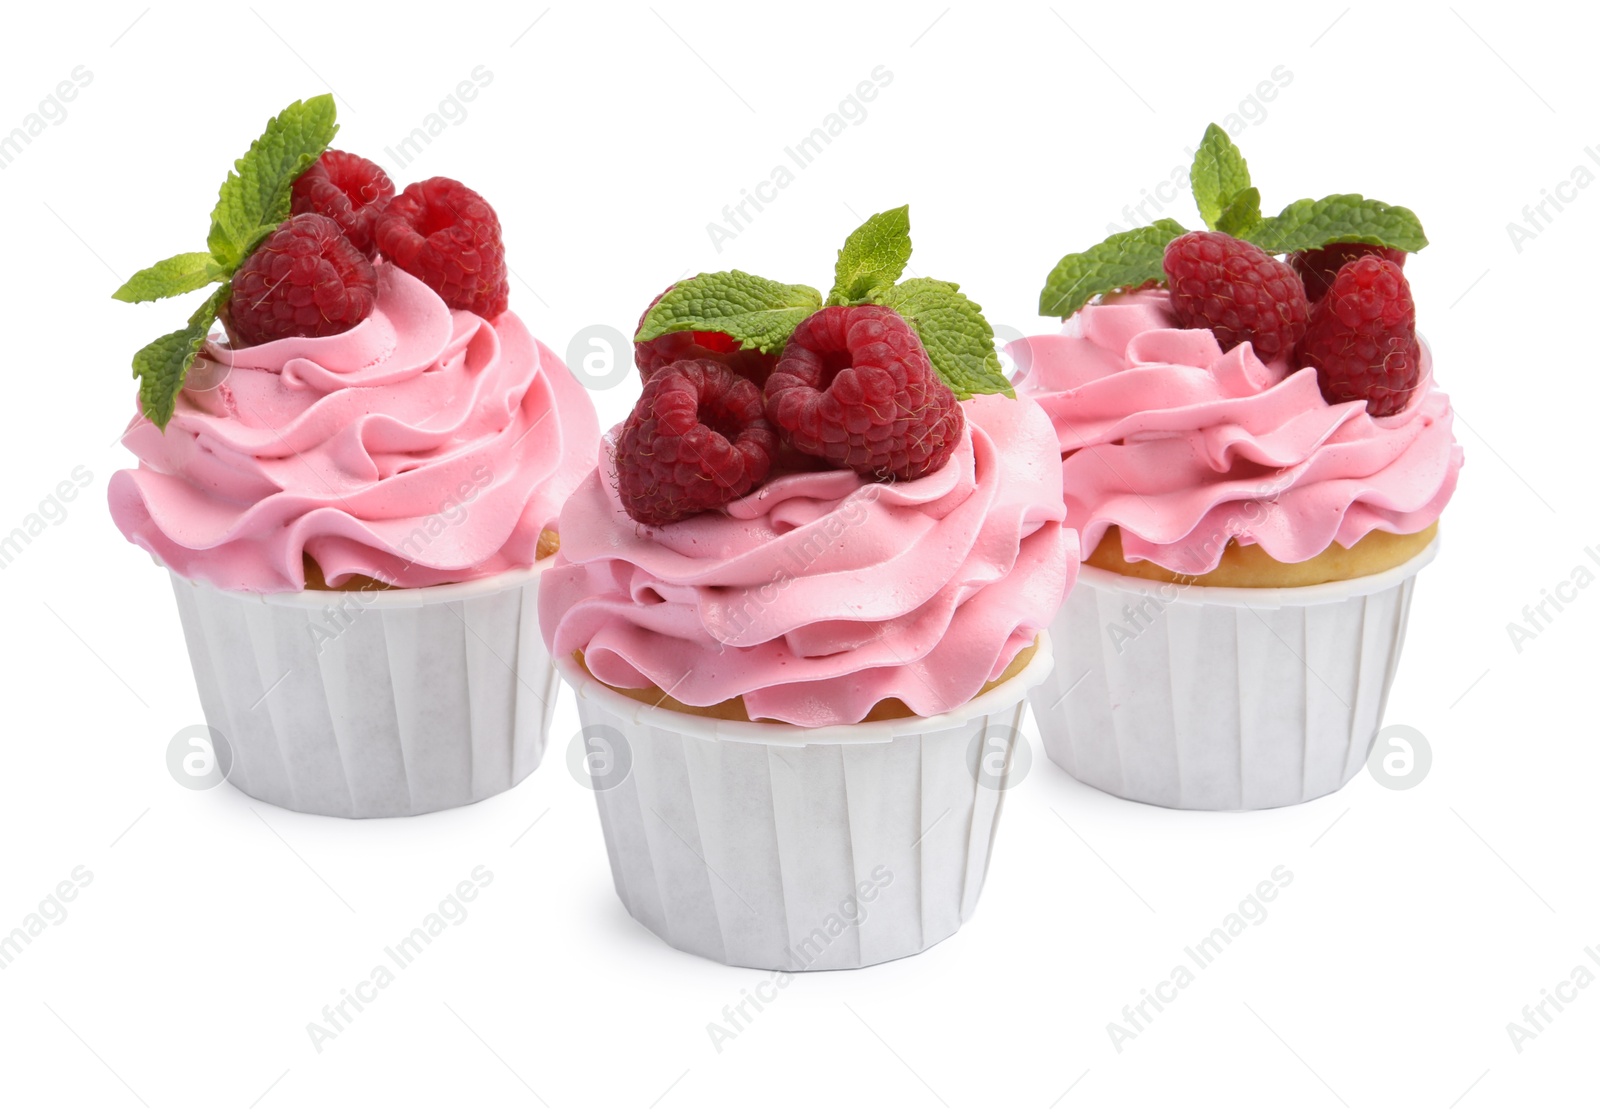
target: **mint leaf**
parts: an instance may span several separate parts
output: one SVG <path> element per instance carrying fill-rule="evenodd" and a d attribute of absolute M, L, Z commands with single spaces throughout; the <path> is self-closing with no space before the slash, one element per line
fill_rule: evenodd
<path fill-rule="evenodd" d="M 918 334 L 935 370 L 960 400 L 979 394 L 1000 393 L 1014 397 L 1016 393 L 1003 374 L 995 347 L 993 330 L 981 312 L 981 307 L 959 291 L 958 284 L 916 277 L 884 291 L 879 303 L 903 316 Z"/>
<path fill-rule="evenodd" d="M 1221 127 L 1213 123 L 1208 126 L 1192 163 L 1190 177 L 1192 190 L 1203 221 L 1208 229 L 1222 229 L 1217 220 L 1238 195 L 1251 185 L 1248 167 L 1240 151 Z"/>
<path fill-rule="evenodd" d="M 909 206 L 903 206 L 871 216 L 850 235 L 838 255 L 835 271 L 835 283 L 828 297 L 828 305 L 844 305 L 865 299 L 875 291 L 892 286 L 899 278 L 911 256 L 912 246 L 909 231 Z"/>
<path fill-rule="evenodd" d="M 141 349 L 132 359 L 133 374 L 140 382 L 140 409 L 150 421 L 163 431 L 173 415 L 177 398 L 183 387 L 186 376 L 206 338 L 220 308 L 231 292 L 231 283 L 223 283 L 193 314 L 184 328 L 165 335 Z"/>
<path fill-rule="evenodd" d="M 1261 222 L 1260 193 L 1256 187 L 1248 187 L 1237 194 L 1215 220 L 1214 229 L 1238 238 L 1248 238 L 1249 231 Z"/>
<path fill-rule="evenodd" d="M 211 253 L 226 271 L 235 270 L 262 235 L 262 226 L 275 226 L 289 215 L 291 190 L 294 180 L 320 156 L 337 132 L 335 103 L 330 93 L 292 103 L 270 121 L 221 186 L 207 241 Z"/>
<path fill-rule="evenodd" d="M 821 293 L 809 286 L 784 284 L 735 270 L 702 274 L 674 285 L 647 313 L 634 339 L 641 343 L 666 334 L 688 330 L 725 332 L 747 347 L 770 353 L 780 350 L 798 324 L 822 307 Z"/>
<path fill-rule="evenodd" d="M 1165 279 L 1162 260 L 1166 245 L 1187 230 L 1171 219 L 1161 219 L 1151 225 L 1115 234 L 1089 250 L 1064 256 L 1051 272 L 1040 295 L 1039 314 L 1046 316 L 1066 318 L 1097 296 L 1117 289 Z"/>
<path fill-rule="evenodd" d="M 1365 198 L 1357 194 L 1339 194 L 1315 200 L 1303 199 L 1291 203 L 1278 216 L 1266 219 L 1249 231 L 1246 238 L 1272 255 L 1313 249 L 1337 242 L 1371 243 L 1413 252 L 1421 250 L 1428 242 L 1418 218 L 1408 209 Z"/>
<path fill-rule="evenodd" d="M 121 301 L 133 303 L 162 299 L 195 290 L 226 277 L 210 253 L 180 253 L 136 273 L 111 296 Z"/>

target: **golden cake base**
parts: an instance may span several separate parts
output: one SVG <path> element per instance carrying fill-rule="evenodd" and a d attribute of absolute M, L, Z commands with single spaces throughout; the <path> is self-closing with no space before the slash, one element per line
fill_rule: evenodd
<path fill-rule="evenodd" d="M 720 720 L 759 723 L 784 723 L 770 718 L 749 718 L 742 695 L 709 707 L 698 707 L 685 704 L 672 697 L 659 687 L 641 688 L 607 687 L 652 707 Z M 862 722 L 870 722 L 894 720 L 918 716 L 899 698 L 886 698 L 876 703 Z M 1039 644 L 1037 637 L 1034 642 L 1017 654 L 1001 675 L 983 686 L 975 697 L 984 694 L 1020 673 L 1034 656 Z M 582 651 L 577 650 L 572 655 L 587 672 Z"/>
<path fill-rule="evenodd" d="M 319 566 L 310 555 L 306 554 L 303 558 L 306 586 L 307 590 L 342 592 L 353 592 L 394 589 L 389 583 L 363 576 L 353 577 L 337 588 L 328 585 Z M 555 530 L 547 529 L 541 532 L 536 549 L 536 563 L 553 554 L 559 549 L 559 535 Z"/>
<path fill-rule="evenodd" d="M 1335 543 L 1311 559 L 1294 563 L 1279 562 L 1255 544 L 1240 545 L 1236 540 L 1228 541 L 1217 568 L 1198 576 L 1178 573 L 1146 560 L 1131 561 L 1124 558 L 1119 528 L 1111 527 L 1085 563 L 1095 568 L 1136 578 L 1187 585 L 1250 588 L 1288 588 L 1309 586 L 1373 575 L 1401 565 L 1423 551 L 1437 534 L 1437 521 L 1421 531 L 1402 535 L 1374 530 L 1348 549 Z"/>

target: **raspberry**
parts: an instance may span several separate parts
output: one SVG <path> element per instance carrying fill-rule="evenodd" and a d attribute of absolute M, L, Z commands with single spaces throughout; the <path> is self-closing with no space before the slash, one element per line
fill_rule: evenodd
<path fill-rule="evenodd" d="M 477 193 L 454 179 L 437 177 L 413 184 L 387 202 L 373 224 L 373 235 L 378 251 L 387 260 L 426 283 L 452 308 L 468 310 L 490 319 L 505 311 L 508 303 L 508 280 L 499 220 L 493 208 Z"/>
<path fill-rule="evenodd" d="M 664 367 L 647 382 L 618 439 L 615 458 L 619 493 L 624 510 L 636 521 L 648 525 L 667 525 L 704 510 L 722 507 L 764 482 L 778 449 L 778 437 L 763 415 L 760 389 L 713 360 L 685 360 Z"/>
<path fill-rule="evenodd" d="M 1376 255 L 1363 255 L 1341 266 L 1328 293 L 1311 310 L 1309 327 L 1296 355 L 1300 366 L 1315 366 L 1323 397 L 1332 405 L 1365 398 L 1368 412 L 1377 417 L 1401 412 L 1421 379 L 1420 346 L 1415 333 L 1415 310 L 1409 286 L 1398 264 Z"/>
<path fill-rule="evenodd" d="M 635 365 L 646 382 L 663 367 L 676 361 L 688 359 L 708 359 L 721 363 L 760 386 L 764 384 L 777 358 L 757 349 L 744 349 L 736 339 L 725 333 L 710 331 L 684 331 L 662 335 L 650 341 L 635 343 Z M 652 301 L 641 316 L 637 333 L 649 311 L 673 288 L 669 286 Z"/>
<path fill-rule="evenodd" d="M 1168 278 L 1174 312 L 1184 328 L 1209 328 L 1225 352 L 1248 340 L 1258 357 L 1266 363 L 1289 356 L 1305 331 L 1309 305 L 1300 279 L 1290 267 L 1251 244 L 1219 232 L 1190 232 L 1172 241 L 1165 250 L 1163 268 Z"/>
<path fill-rule="evenodd" d="M 293 214 L 316 213 L 334 220 L 356 248 L 371 257 L 374 250 L 371 225 L 383 205 L 395 192 L 394 184 L 381 167 L 362 157 L 330 148 L 295 181 L 292 191 L 292 210 Z"/>
<path fill-rule="evenodd" d="M 1293 253 L 1286 261 L 1301 276 L 1308 301 L 1315 304 L 1324 295 L 1332 284 L 1337 273 L 1344 264 L 1365 255 L 1377 255 L 1402 267 L 1407 254 L 1402 250 L 1363 243 L 1332 243 L 1322 248 Z"/>
<path fill-rule="evenodd" d="M 343 235 L 336 221 L 318 214 L 292 215 L 275 230 L 239 268 L 232 281 L 232 291 L 223 317 L 234 344 L 246 347 L 288 337 L 319 337 L 342 333 L 367 317 L 376 302 L 377 276 L 373 264 Z"/>
<path fill-rule="evenodd" d="M 937 470 L 948 461 L 962 434 L 965 419 L 953 392 L 935 373 L 919 338 L 901 316 L 885 307 L 864 305 L 826 308 L 806 319 L 796 328 L 766 384 L 766 414 L 773 424 L 788 434 L 796 449 L 867 476 L 911 480 Z"/>

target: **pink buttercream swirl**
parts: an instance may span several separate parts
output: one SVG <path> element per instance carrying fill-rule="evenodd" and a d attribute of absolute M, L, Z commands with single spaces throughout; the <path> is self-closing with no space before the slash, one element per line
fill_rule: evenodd
<path fill-rule="evenodd" d="M 592 402 L 564 365 L 509 311 L 491 320 L 450 308 L 422 282 L 390 265 L 380 263 L 378 303 L 369 317 L 347 332 L 323 338 L 294 338 L 233 350 L 211 342 L 196 366 L 165 433 L 137 417 L 122 438 L 142 464 L 114 475 L 108 488 L 112 516 L 123 533 L 177 573 L 227 589 L 273 592 L 304 589 L 303 555 L 313 557 L 331 586 L 361 574 L 404 588 L 466 581 L 535 564 L 539 533 L 554 525 L 561 505 L 589 468 L 599 431 Z"/>
<path fill-rule="evenodd" d="M 1420 531 L 1436 521 L 1454 491 L 1463 453 L 1453 436 L 1450 401 L 1432 382 L 1431 355 L 1423 349 L 1424 379 L 1404 412 L 1374 419 L 1361 401 L 1330 405 L 1321 396 L 1314 367 L 1291 371 L 1286 361 L 1264 364 L 1245 343 L 1224 354 L 1209 330 L 1178 328 L 1164 290 L 1108 298 L 1083 309 L 1058 334 L 1027 337 L 1007 349 L 1019 366 L 1018 388 L 1039 402 L 1055 424 L 1061 450 L 1068 523 L 1079 530 L 1085 555 L 1092 552 L 1112 525 L 1119 527 L 1125 557 L 1152 561 L 1179 574 L 1200 575 L 1215 568 L 1229 539 L 1258 546 L 1283 563 L 1313 558 L 1335 542 L 1347 548 L 1375 529 L 1402 534 Z"/>
<path fill-rule="evenodd" d="M 545 638 L 558 656 L 582 650 L 587 668 L 602 682 L 620 688 L 659 687 L 681 702 L 703 708 L 743 695 L 748 715 L 807 726 L 859 723 L 879 700 L 898 697 L 920 716 L 949 711 L 974 697 L 1047 627 L 1077 572 L 1077 536 L 1062 526 L 1065 512 L 1054 473 L 1059 451 L 1044 412 L 1030 402 L 983 395 L 964 403 L 967 432 L 946 466 L 913 482 L 883 484 L 840 470 L 781 475 L 727 508 L 659 528 L 638 525 L 622 510 L 612 478 L 611 445 L 562 511 L 562 551 L 540 586 L 540 615 Z"/>

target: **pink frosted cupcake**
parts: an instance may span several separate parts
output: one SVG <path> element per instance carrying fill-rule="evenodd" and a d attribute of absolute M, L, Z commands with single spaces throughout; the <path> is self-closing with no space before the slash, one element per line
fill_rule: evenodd
<path fill-rule="evenodd" d="M 953 284 L 897 280 L 911 246 L 905 209 L 875 216 L 847 242 L 827 307 L 819 292 L 732 272 L 701 276 L 668 290 L 641 322 L 637 363 L 648 377 L 634 414 L 613 432 L 563 512 L 563 548 L 540 590 L 540 620 L 559 667 L 576 689 L 616 888 L 630 913 L 671 945 L 728 963 L 772 969 L 851 968 L 916 953 L 955 931 L 973 910 L 983 878 L 1025 695 L 1051 668 L 1046 627 L 1076 567 L 1076 537 L 1063 527 L 1055 435 L 1036 404 L 1006 396 L 987 323 Z"/>
<path fill-rule="evenodd" d="M 254 797 L 293 809 L 352 817 L 413 814 L 473 802 L 511 787 L 538 764 L 556 680 L 533 619 L 538 580 L 559 545 L 556 515 L 591 463 L 599 431 L 591 402 L 571 374 L 509 309 L 498 221 L 486 202 L 458 182 L 434 178 L 397 194 L 380 168 L 356 156 L 324 149 L 334 130 L 332 101 L 325 96 L 285 109 L 223 187 L 208 251 L 140 272 L 117 295 L 133 302 L 224 280 L 185 330 L 161 339 L 135 357 L 142 409 L 123 438 L 141 464 L 112 478 L 108 497 L 117 526 L 170 572 L 207 721 L 230 780 Z M 218 315 L 230 339 L 209 336 Z M 247 194 L 242 181 L 271 186 Z"/>
<path fill-rule="evenodd" d="M 1172 221 L 1114 236 L 1092 251 L 1063 258 L 1041 294 L 1041 312 L 1068 316 L 1061 334 L 1025 338 L 1010 349 L 1021 374 L 1017 385 L 1050 413 L 1061 445 L 1064 497 L 1087 554 L 1078 587 L 1054 624 L 1057 670 L 1035 699 L 1048 754 L 1079 780 L 1134 800 L 1186 808 L 1235 809 L 1293 804 L 1339 789 L 1367 760 L 1398 660 L 1415 574 L 1437 551 L 1437 523 L 1462 466 L 1448 398 L 1433 382 L 1430 351 L 1418 340 L 1403 258 L 1427 243 L 1410 211 L 1349 195 L 1296 203 L 1266 219 L 1238 151 L 1214 124 L 1196 156 L 1192 180 L 1208 232 L 1188 233 Z"/>

